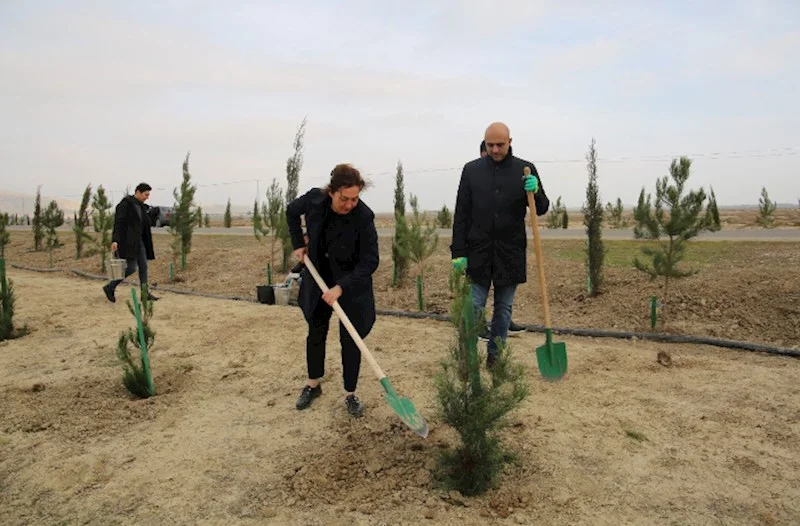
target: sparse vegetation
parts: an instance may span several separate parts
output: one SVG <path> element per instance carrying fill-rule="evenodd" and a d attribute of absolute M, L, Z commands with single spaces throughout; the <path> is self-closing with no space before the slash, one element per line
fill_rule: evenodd
<path fill-rule="evenodd" d="M 453 218 L 451 212 L 445 204 L 442 208 L 437 214 L 435 224 L 440 228 L 452 228 L 452 222 Z"/>
<path fill-rule="evenodd" d="M 419 209 L 417 196 L 410 194 L 410 202 L 413 213 L 410 227 L 405 235 L 406 242 L 404 247 L 400 248 L 401 255 L 417 266 L 417 293 L 419 310 L 423 311 L 425 307 L 423 291 L 424 283 L 424 263 L 434 252 L 438 243 L 438 236 L 435 225 L 429 223 Z"/>
<path fill-rule="evenodd" d="M 187 265 L 187 257 L 191 250 L 193 232 L 195 224 L 196 213 L 193 209 L 196 186 L 191 184 L 191 175 L 189 169 L 189 152 L 183 163 L 183 177 L 179 193 L 177 188 L 173 190 L 175 203 L 168 230 L 173 237 L 173 241 L 171 245 L 173 262 L 174 265 L 180 256 L 181 270 L 185 269 Z"/>
<path fill-rule="evenodd" d="M 559 196 L 547 215 L 547 228 L 552 229 L 564 228 L 563 225 L 563 215 L 566 214 L 566 208 L 562 202 L 561 196 Z"/>
<path fill-rule="evenodd" d="M 624 217 L 624 207 L 620 198 L 618 197 L 616 201 L 616 205 L 612 205 L 612 202 L 607 202 L 605 210 L 605 216 L 607 219 L 607 225 L 611 228 L 617 229 L 618 228 L 624 228 L 628 226 L 628 222 Z"/>
<path fill-rule="evenodd" d="M 51 200 L 44 214 L 42 221 L 43 225 L 46 230 L 45 235 L 45 246 L 48 252 L 50 260 L 50 267 L 54 267 L 53 256 L 53 250 L 63 245 L 59 241 L 56 229 L 64 224 L 64 214 L 55 200 Z"/>

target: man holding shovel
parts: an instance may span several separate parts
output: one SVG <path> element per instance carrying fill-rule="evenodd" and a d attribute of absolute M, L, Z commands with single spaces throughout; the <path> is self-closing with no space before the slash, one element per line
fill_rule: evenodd
<path fill-rule="evenodd" d="M 300 262 L 307 256 L 329 289 L 325 294 L 306 268 L 302 269 L 298 301 L 309 327 L 306 343 L 306 356 L 308 379 L 296 403 L 298 410 L 307 408 L 322 392 L 320 382 L 325 370 L 326 341 L 333 304 L 337 302 L 355 328 L 358 335 L 363 339 L 370 332 L 376 318 L 372 274 L 377 270 L 379 262 L 378 237 L 374 222 L 374 213 L 359 197 L 366 184 L 359 171 L 350 165 L 340 164 L 332 170 L 329 184 L 324 188 L 315 188 L 287 204 L 286 215 L 295 255 Z M 341 321 L 339 331 L 346 409 L 351 416 L 361 417 L 365 407 L 355 394 L 360 370 L 361 352 Z M 301 216 L 305 216 L 307 243 L 304 239 L 301 224 Z"/>
<path fill-rule="evenodd" d="M 511 311 L 517 284 L 526 282 L 526 256 L 527 240 L 525 220 L 528 205 L 527 192 L 534 191 L 537 216 L 548 212 L 549 201 L 541 185 L 537 171 L 533 164 L 513 155 L 509 128 L 505 124 L 497 122 L 490 125 L 485 132 L 487 155 L 463 165 L 454 214 L 451 250 L 453 267 L 460 271 L 465 270 L 472 283 L 472 295 L 478 319 L 483 315 L 490 287 L 494 285 L 494 306 L 487 352 L 487 367 L 491 367 L 497 359 L 497 337 L 505 344 L 511 319 Z M 524 167 L 530 167 L 531 175 L 523 177 Z"/>

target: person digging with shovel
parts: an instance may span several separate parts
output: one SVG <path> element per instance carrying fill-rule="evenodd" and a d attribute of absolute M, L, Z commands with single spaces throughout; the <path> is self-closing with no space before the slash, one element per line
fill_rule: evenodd
<path fill-rule="evenodd" d="M 492 367 L 498 356 L 497 339 L 506 342 L 515 292 L 518 284 L 526 282 L 526 253 L 527 241 L 525 221 L 528 204 L 526 191 L 534 192 L 537 215 L 544 215 L 549 209 L 549 203 L 534 164 L 513 155 L 509 128 L 503 123 L 497 122 L 490 125 L 485 132 L 487 155 L 464 165 L 458 189 L 453 221 L 451 251 L 453 267 L 459 271 L 465 271 L 470 280 L 474 305 L 478 320 L 482 318 L 490 287 L 494 285 L 494 306 L 489 339 L 487 346 L 487 367 Z M 523 177 L 524 167 L 530 167 L 531 175 Z"/>
<path fill-rule="evenodd" d="M 329 289 L 324 293 L 306 268 L 302 268 L 298 301 L 308 325 L 306 344 L 306 360 L 308 379 L 296 403 L 298 411 L 307 408 L 322 392 L 320 381 L 325 371 L 326 342 L 333 303 L 338 302 L 361 338 L 365 338 L 374 324 L 376 316 L 372 274 L 377 270 L 379 262 L 378 238 L 372 210 L 360 199 L 360 194 L 366 185 L 358 170 L 349 164 L 339 164 L 332 170 L 329 184 L 324 188 L 315 188 L 287 204 L 286 215 L 295 257 L 301 262 L 306 254 Z M 349 414 L 356 417 L 364 416 L 364 405 L 355 394 L 360 370 L 361 354 L 357 345 L 340 321 L 339 332 L 346 408 Z M 300 216 L 305 216 L 307 244 L 304 240 Z"/>

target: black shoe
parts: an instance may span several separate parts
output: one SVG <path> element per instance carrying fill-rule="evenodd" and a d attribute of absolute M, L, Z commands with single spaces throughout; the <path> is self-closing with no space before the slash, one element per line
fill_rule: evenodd
<path fill-rule="evenodd" d="M 105 294 L 105 295 L 110 302 L 115 303 L 115 297 L 114 292 L 109 286 L 109 284 L 107 284 L 103 286 L 103 290 Z"/>
<path fill-rule="evenodd" d="M 355 417 L 359 417 L 363 416 L 364 412 L 364 406 L 362 402 L 354 395 L 348 395 L 345 399 L 345 404 L 347 408 L 349 414 Z"/>
<path fill-rule="evenodd" d="M 490 339 L 490 335 L 491 335 L 489 327 L 484 327 L 484 329 L 479 333 L 478 338 L 480 341 L 484 342 L 488 342 Z"/>
<path fill-rule="evenodd" d="M 510 334 L 517 334 L 522 333 L 526 331 L 525 327 L 517 324 L 512 320 L 509 325 L 508 332 Z"/>
<path fill-rule="evenodd" d="M 303 389 L 296 403 L 296 407 L 299 411 L 308 407 L 309 407 L 313 399 L 319 397 L 321 394 L 321 385 L 317 385 L 317 386 L 313 388 L 307 385 Z"/>
<path fill-rule="evenodd" d="M 497 359 L 495 355 L 491 354 L 487 355 L 486 365 L 488 369 L 491 369 L 494 365 Z"/>

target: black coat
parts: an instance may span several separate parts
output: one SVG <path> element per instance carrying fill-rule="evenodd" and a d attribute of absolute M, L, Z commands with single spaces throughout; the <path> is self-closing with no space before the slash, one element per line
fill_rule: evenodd
<path fill-rule="evenodd" d="M 147 209 L 132 195 L 126 195 L 117 206 L 115 212 L 114 226 L 111 240 L 118 243 L 118 257 L 125 259 L 137 259 L 140 239 L 144 239 L 147 260 L 155 260 L 151 229 L 151 224 Z M 137 213 L 136 207 L 140 210 L 141 214 Z"/>
<path fill-rule="evenodd" d="M 507 157 L 498 164 L 489 155 L 467 163 L 462 170 L 454 213 L 451 252 L 453 258 L 467 257 L 467 274 L 473 282 L 487 286 L 492 282 L 497 286 L 522 283 L 526 282 L 526 257 L 527 239 L 525 219 L 528 204 L 527 194 L 524 190 L 523 167 L 530 167 L 531 173 L 539 179 L 539 188 L 534 197 L 538 215 L 544 215 L 549 209 L 549 202 L 536 169 L 532 163 L 513 156 L 511 148 Z"/>
<path fill-rule="evenodd" d="M 371 329 L 376 319 L 375 304 L 372 275 L 378 268 L 379 258 L 378 237 L 374 222 L 374 212 L 360 199 L 358 205 L 343 218 L 347 226 L 328 252 L 334 283 L 326 283 L 330 287 L 338 284 L 344 290 L 338 302 L 361 337 L 365 337 Z M 331 197 L 325 192 L 317 187 L 287 204 L 286 215 L 294 250 L 305 246 L 301 224 L 301 216 L 305 216 L 306 229 L 308 236 L 308 256 L 320 274 L 324 275 L 320 265 L 320 239 L 326 216 L 336 213 L 331 209 Z M 301 272 L 301 283 L 297 301 L 307 321 L 311 319 L 323 293 L 306 267 Z"/>

